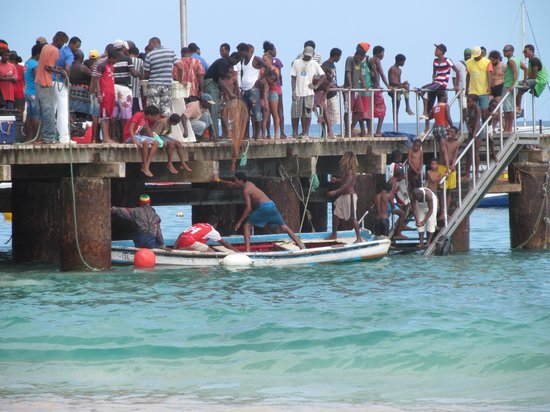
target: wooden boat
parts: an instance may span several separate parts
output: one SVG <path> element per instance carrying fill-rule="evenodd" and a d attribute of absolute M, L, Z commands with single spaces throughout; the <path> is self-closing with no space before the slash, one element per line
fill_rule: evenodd
<path fill-rule="evenodd" d="M 380 258 L 387 255 L 391 243 L 388 238 L 375 236 L 368 230 L 362 229 L 362 236 L 365 242 L 355 243 L 355 231 L 340 231 L 336 240 L 328 240 L 329 232 L 311 233 L 304 233 L 299 236 L 307 248 L 301 250 L 284 234 L 257 235 L 251 237 L 251 253 L 245 253 L 244 241 L 243 236 L 234 236 L 224 237 L 224 240 L 232 244 L 244 253 L 236 253 L 214 242 L 208 243 L 216 252 L 200 252 L 180 250 L 168 251 L 160 249 L 153 249 L 156 256 L 156 265 L 185 266 L 216 266 L 220 265 L 237 266 L 272 266 L 309 265 L 321 263 L 334 263 L 359 260 Z M 112 263 L 127 264 L 133 264 L 135 253 L 140 249 L 133 247 L 132 241 L 114 241 L 112 248 Z"/>

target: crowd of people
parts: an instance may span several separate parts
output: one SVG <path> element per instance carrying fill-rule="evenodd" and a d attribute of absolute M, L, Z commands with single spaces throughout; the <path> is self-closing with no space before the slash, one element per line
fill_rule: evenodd
<path fill-rule="evenodd" d="M 107 143 L 123 141 L 125 126 L 133 115 L 149 106 L 155 106 L 163 119 L 175 113 L 181 117 L 183 127 L 189 120 L 196 135 L 204 139 L 226 138 L 231 133 L 221 114 L 227 102 L 241 97 L 247 104 L 250 128 L 246 127 L 246 136 L 255 139 L 285 138 L 284 119 L 282 62 L 273 43 L 264 41 L 262 56 L 257 54 L 253 45 L 242 42 L 233 53 L 229 44 L 222 43 L 219 50 L 220 57 L 209 65 L 202 56 L 200 48 L 194 42 L 182 48 L 179 57 L 156 37 L 151 38 L 141 54 L 133 41 L 117 40 L 106 46 L 103 53 L 91 49 L 85 59 L 80 38 L 57 32 L 50 43 L 40 36 L 31 50 L 31 56 L 23 66 L 21 57 L 9 47 L 6 41 L 0 40 L 0 107 L 8 109 L 26 110 L 25 132 L 28 138 L 36 136 L 36 143 L 71 143 L 71 119 L 92 120 L 92 141 Z M 394 63 L 386 73 L 382 65 L 386 50 L 380 45 L 372 47 L 372 56 L 367 55 L 372 46 L 366 42 L 358 43 L 353 54 L 346 58 L 343 85 L 338 84 L 336 65 L 342 57 L 342 49 L 331 48 L 329 59 L 323 61 L 313 40 L 304 42 L 304 49 L 291 64 L 290 75 L 292 96 L 291 107 L 292 137 L 308 137 L 312 115 L 316 115 L 328 137 L 334 137 L 333 125 L 340 122 L 340 95 L 345 100 L 343 117 L 345 130 L 350 122 L 353 131 L 359 123 L 361 136 L 371 135 L 373 118 L 379 120 L 374 135 L 380 137 L 386 112 L 383 89 L 387 91 L 398 113 L 403 98 L 407 114 L 413 114 L 409 101 L 409 92 L 419 93 L 425 102 L 421 118 L 426 120 L 426 133 L 429 129 L 430 113 L 440 92 L 448 89 L 452 73 L 454 91 L 465 90 L 465 96 L 471 96 L 487 118 L 490 101 L 497 101 L 518 86 L 516 109 L 520 110 L 520 96 L 529 89 L 538 97 L 546 87 L 547 72 L 531 44 L 524 47 L 523 54 L 530 61 L 527 66 L 516 57 L 513 45 L 505 45 L 502 52 L 493 49 L 486 57 L 487 49 L 478 46 L 464 50 L 464 59 L 455 63 L 446 56 L 447 49 L 444 44 L 435 44 L 432 81 L 414 90 L 408 81 L 402 80 L 402 70 L 407 58 L 402 54 L 396 54 Z M 514 115 L 512 98 L 509 94 L 504 105 L 506 131 L 511 130 Z M 173 96 L 184 98 L 185 106 L 174 113 Z M 526 73 L 520 82 L 520 69 Z"/>

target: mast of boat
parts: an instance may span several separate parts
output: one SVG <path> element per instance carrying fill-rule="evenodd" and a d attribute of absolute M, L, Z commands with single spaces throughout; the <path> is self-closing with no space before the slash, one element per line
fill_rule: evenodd
<path fill-rule="evenodd" d="M 181 46 L 182 48 L 187 46 L 187 9 L 186 0 L 181 0 L 179 1 L 180 5 L 180 32 Z"/>
<path fill-rule="evenodd" d="M 525 48 L 525 40 L 526 36 L 525 27 L 525 11 L 526 9 L 525 0 L 521 0 L 521 33 L 522 31 L 521 44 L 521 54 Z M 527 117 L 526 112 L 526 94 L 523 94 L 522 99 L 521 106 L 524 110 L 523 123 L 524 128 L 527 124 L 527 120 L 526 122 Z M 518 69 L 518 81 L 520 76 L 519 69 L 518 67 Z M 525 57 L 524 60 L 526 64 L 527 64 Z"/>

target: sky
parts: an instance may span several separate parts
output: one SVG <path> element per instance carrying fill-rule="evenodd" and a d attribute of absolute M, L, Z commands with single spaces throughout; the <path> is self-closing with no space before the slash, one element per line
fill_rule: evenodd
<path fill-rule="evenodd" d="M 316 50 L 326 60 L 332 47 L 343 49 L 343 57 L 337 68 L 339 84 L 343 82 L 345 57 L 352 55 L 358 42 L 367 41 L 373 46 L 382 45 L 385 49 L 385 57 L 382 62 L 385 73 L 394 62 L 394 56 L 399 53 L 406 54 L 407 62 L 403 69 L 403 79 L 418 87 L 431 81 L 434 43 L 444 43 L 448 49 L 447 56 L 454 60 L 461 59 L 464 48 L 478 45 L 501 51 L 507 42 L 515 46 L 517 56 L 521 57 L 521 24 L 519 0 L 465 0 L 453 2 L 444 2 L 432 0 L 394 0 L 390 2 L 363 0 L 316 1 L 279 0 L 272 2 L 241 0 L 230 2 L 199 0 L 187 0 L 187 40 L 198 44 L 205 59 L 210 63 L 219 57 L 219 44 L 226 42 L 234 49 L 239 42 L 252 43 L 256 48 L 256 54 L 262 56 L 262 41 L 269 40 L 277 46 L 278 56 L 285 65 L 283 71 L 285 112 L 290 108 L 290 65 L 307 40 L 315 40 Z M 88 4 L 65 0 L 52 0 L 47 2 L 47 7 L 38 7 L 44 0 L 20 0 L 2 5 L 4 18 L 0 27 L 0 38 L 4 40 L 26 60 L 37 37 L 44 36 L 50 41 L 57 30 L 65 31 L 69 36 L 78 36 L 82 41 L 82 50 L 86 53 L 92 49 L 102 50 L 116 39 L 133 40 L 142 51 L 150 37 L 159 37 L 165 47 L 178 51 L 181 47 L 180 38 L 179 0 L 131 1 L 96 0 Z M 526 0 L 526 6 L 539 48 L 536 52 L 545 64 L 550 62 L 550 0 Z M 537 102 L 537 118 L 550 119 L 550 93 L 547 89 Z M 526 43 L 535 43 L 527 23 Z M 414 117 L 401 113 L 402 121 L 414 121 Z M 84 10 L 76 10 L 79 3 Z M 389 109 L 390 100 L 385 99 Z"/>

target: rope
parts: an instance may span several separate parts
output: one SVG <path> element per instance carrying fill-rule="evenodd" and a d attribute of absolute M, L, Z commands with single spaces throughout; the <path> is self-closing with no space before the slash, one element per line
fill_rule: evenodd
<path fill-rule="evenodd" d="M 300 231 L 301 232 L 302 227 L 305 215 L 307 215 L 309 224 L 314 232 L 314 226 L 312 220 L 312 216 L 310 212 L 307 208 L 307 204 L 309 200 L 309 196 L 312 191 L 312 188 L 314 179 L 310 178 L 310 187 L 307 198 L 307 203 L 303 192 L 303 188 L 300 183 L 301 195 L 299 194 L 290 177 L 281 162 L 279 168 L 279 174 L 282 180 L 288 180 L 293 190 L 300 201 L 304 206 L 304 213 L 301 220 Z M 296 156 L 297 170 L 297 177 L 299 177 L 299 162 Z M 317 157 L 315 157 L 315 166 L 316 168 Z"/>
<path fill-rule="evenodd" d="M 78 253 L 81 261 L 89 270 L 95 272 L 102 270 L 94 267 L 87 263 L 83 255 L 80 247 L 80 243 L 78 233 L 78 227 L 76 207 L 76 196 L 74 176 L 73 160 L 73 156 L 72 149 L 73 144 L 70 141 L 69 146 L 69 163 L 70 167 L 71 187 L 72 202 L 73 212 L 73 221 L 74 227 L 75 241 Z M 70 89 L 70 80 L 66 76 L 64 83 L 68 90 Z M 62 86 L 57 86 L 59 91 L 61 91 Z M 70 120 L 70 112 L 68 108 L 68 114 Z"/>
<path fill-rule="evenodd" d="M 313 157 L 311 160 L 311 167 L 312 171 L 309 180 L 309 188 L 306 200 L 304 204 L 304 212 L 302 216 L 299 233 L 301 233 L 306 214 L 308 214 L 308 219 L 310 223 L 312 230 L 315 231 L 313 226 L 309 212 L 307 207 L 308 205 L 311 193 L 316 190 L 319 186 L 319 180 L 316 173 L 316 166 L 318 157 Z M 316 187 L 314 187 L 316 183 Z"/>
<path fill-rule="evenodd" d="M 242 144 L 246 143 L 246 147 L 242 155 L 239 163 L 240 167 L 245 167 L 247 163 L 247 155 L 250 145 L 249 140 L 247 140 Z"/>
<path fill-rule="evenodd" d="M 534 176 L 546 176 L 545 182 L 542 186 L 543 195 L 543 199 L 541 203 L 541 207 L 539 211 L 535 225 L 532 232 L 526 241 L 524 241 L 513 249 L 521 249 L 528 243 L 529 243 L 534 236 L 538 231 L 541 223 L 544 221 L 546 224 L 546 229 L 544 249 L 547 249 L 548 239 L 548 233 L 550 226 L 550 219 L 546 216 L 542 217 L 546 209 L 548 201 L 548 184 L 550 180 L 550 164 L 545 174 L 525 172 L 519 168 L 515 168 L 519 171 L 526 174 Z"/>

